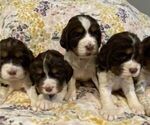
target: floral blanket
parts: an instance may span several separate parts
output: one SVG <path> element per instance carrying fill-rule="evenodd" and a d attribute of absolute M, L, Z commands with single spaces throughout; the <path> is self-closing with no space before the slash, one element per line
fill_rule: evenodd
<path fill-rule="evenodd" d="M 0 39 L 7 38 L 5 37 L 11 36 L 21 40 L 29 47 L 32 49 L 35 55 L 39 53 L 48 49 L 54 49 L 58 50 L 64 54 L 64 50 L 59 46 L 59 41 L 63 27 L 67 24 L 68 20 L 73 16 L 79 14 L 88 14 L 94 17 L 99 22 L 102 33 L 102 42 L 105 43 L 110 37 L 112 35 L 119 32 L 128 30 L 137 34 L 142 39 L 149 35 L 150 35 L 150 18 L 140 12 L 135 8 L 129 4 L 126 0 L 0 0 Z M 119 95 L 114 95 L 113 98 L 115 104 L 124 107 L 125 115 L 112 122 L 104 120 L 99 113 L 101 107 L 99 101 L 98 97 L 98 93 L 94 87 L 87 83 L 87 86 L 80 86 L 78 93 L 78 100 L 75 102 L 64 102 L 64 104 L 56 109 L 53 109 L 49 111 L 45 111 L 37 112 L 33 111 L 30 106 L 30 101 L 27 96 L 23 91 L 13 92 L 8 98 L 5 104 L 0 106 L 0 125 L 150 125 L 150 117 L 144 116 L 138 116 L 132 113 L 131 112 L 128 107 L 125 98 Z M 144 99 L 148 95 L 139 95 L 140 99 Z"/>

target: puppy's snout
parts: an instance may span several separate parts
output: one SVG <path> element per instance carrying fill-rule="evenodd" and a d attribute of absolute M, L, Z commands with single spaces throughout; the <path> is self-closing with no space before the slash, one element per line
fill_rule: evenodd
<path fill-rule="evenodd" d="M 17 71 L 15 70 L 11 70 L 7 72 L 9 73 L 8 74 L 12 76 L 16 75 Z"/>
<path fill-rule="evenodd" d="M 139 70 L 136 68 L 131 68 L 129 69 L 130 73 L 134 74 Z"/>
<path fill-rule="evenodd" d="M 94 45 L 90 44 L 86 45 L 85 47 L 88 51 L 92 51 L 94 49 Z"/>
<path fill-rule="evenodd" d="M 47 87 L 44 89 L 48 92 L 51 92 L 53 89 L 53 87 Z"/>

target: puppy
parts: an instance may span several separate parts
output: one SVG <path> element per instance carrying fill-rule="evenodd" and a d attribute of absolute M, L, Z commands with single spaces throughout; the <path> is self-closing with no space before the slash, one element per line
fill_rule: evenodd
<path fill-rule="evenodd" d="M 149 101 L 149 97 L 145 96 L 147 94 L 143 94 L 146 92 L 146 88 L 149 88 L 150 86 L 150 36 L 146 38 L 141 42 L 140 46 L 141 54 L 142 63 L 141 61 L 142 68 L 140 74 L 136 79 L 136 84 L 135 82 L 136 90 L 136 91 L 139 96 L 140 93 L 139 99 L 144 106 L 145 107 L 145 111 L 146 115 L 150 116 L 150 110 Z M 143 100 L 144 97 L 146 100 Z M 143 97 L 141 97 L 142 95 Z"/>
<path fill-rule="evenodd" d="M 64 56 L 60 53 L 58 51 L 52 50 L 48 50 L 48 51 L 41 53 L 38 55 L 30 66 L 30 77 L 35 88 L 36 92 L 38 96 L 38 101 L 33 104 L 36 108 L 44 110 L 47 110 L 54 107 L 55 106 L 64 99 L 64 97 L 67 91 L 67 84 L 71 77 L 72 77 L 73 71 L 72 67 L 68 64 L 68 62 L 64 60 Z"/>
<path fill-rule="evenodd" d="M 122 89 L 123 92 L 127 99 L 130 108 L 134 113 L 139 114 L 144 114 L 144 111 L 142 106 L 139 102 L 135 93 L 135 90 L 132 77 L 136 77 L 139 75 L 141 67 L 140 63 L 139 48 L 140 41 L 138 37 L 134 34 L 129 32 L 123 32 L 113 35 L 108 41 L 108 43 L 103 46 L 99 54 L 98 55 L 97 63 L 98 63 L 97 71 L 98 79 L 100 85 L 99 88 L 100 96 L 102 107 L 101 113 L 104 117 L 105 118 L 109 120 L 113 120 L 115 119 L 123 113 L 120 108 L 116 107 L 112 100 L 112 91 L 119 90 L 117 89 Z"/>
<path fill-rule="evenodd" d="M 19 90 L 19 89 L 23 88 L 26 90 L 30 89 L 31 83 L 29 76 L 29 66 L 32 61 L 33 61 L 34 57 L 31 51 L 20 41 L 16 39 L 12 38 L 8 38 L 0 41 L 0 93 L 1 99 L 0 103 L 4 103 L 4 102 L 10 93 L 15 90 Z"/>
<path fill-rule="evenodd" d="M 138 83 L 136 84 L 141 84 L 142 87 L 143 85 L 143 89 L 141 90 L 145 91 L 145 87 L 150 85 L 150 75 L 149 77 L 150 73 L 150 51 L 149 53 L 150 45 L 150 37 L 145 38 L 143 41 L 142 41 L 140 45 L 142 46 L 140 46 L 141 54 L 141 58 L 142 62 L 141 63 L 142 67 L 140 75 L 138 78 Z"/>
<path fill-rule="evenodd" d="M 99 47 L 101 43 L 101 34 L 99 25 L 95 19 L 88 15 L 78 15 L 73 17 L 69 20 L 69 21 L 67 25 L 63 30 L 60 42 L 60 44 L 66 51 L 65 56 L 65 60 L 67 60 L 72 67 L 74 71 L 73 75 L 71 79 L 68 84 L 68 92 L 65 97 L 66 100 L 70 100 L 71 101 L 76 100 L 76 81 L 79 80 L 86 81 L 92 79 L 96 86 L 97 88 L 98 86 L 98 81 L 96 75 L 96 67 L 95 62 Z"/>

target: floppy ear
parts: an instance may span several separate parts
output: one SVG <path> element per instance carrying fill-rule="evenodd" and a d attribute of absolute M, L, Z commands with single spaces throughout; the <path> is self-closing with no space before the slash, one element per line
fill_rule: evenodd
<path fill-rule="evenodd" d="M 69 45 L 68 34 L 68 26 L 67 26 L 63 29 L 60 41 L 60 45 L 68 51 L 69 47 L 68 43 Z"/>
<path fill-rule="evenodd" d="M 144 54 L 143 49 L 144 49 L 143 42 L 140 42 L 139 45 L 139 54 L 140 58 L 140 62 L 143 66 L 143 52 Z"/>
<path fill-rule="evenodd" d="M 32 62 L 30 64 L 29 69 L 29 73 L 30 79 L 32 83 L 32 86 L 36 84 L 35 82 L 34 84 L 34 71 L 35 73 L 34 69 L 35 70 L 34 66 L 36 62 L 35 59 L 35 57 Z"/>
<path fill-rule="evenodd" d="M 110 53 L 109 49 L 110 49 L 107 44 L 105 45 L 103 45 L 99 53 L 97 58 L 97 62 L 99 70 L 108 70 L 110 68 L 110 64 L 109 57 Z"/>
<path fill-rule="evenodd" d="M 65 62 L 66 73 L 66 77 L 65 80 L 66 78 L 66 82 L 67 84 L 70 80 L 73 74 L 73 70 L 69 63 L 66 61 Z"/>
<path fill-rule="evenodd" d="M 34 56 L 32 51 L 31 50 L 27 48 L 27 53 L 30 63 L 34 60 Z"/>

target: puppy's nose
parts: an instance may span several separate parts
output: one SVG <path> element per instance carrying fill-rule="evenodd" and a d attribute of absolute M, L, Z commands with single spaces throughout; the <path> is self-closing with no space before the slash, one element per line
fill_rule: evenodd
<path fill-rule="evenodd" d="M 45 89 L 47 92 L 51 92 L 53 88 L 54 87 L 47 87 Z"/>
<path fill-rule="evenodd" d="M 15 70 L 10 70 L 12 71 L 8 71 L 8 74 L 13 76 L 16 75 L 17 71 Z"/>
<path fill-rule="evenodd" d="M 138 69 L 136 68 L 131 68 L 129 69 L 130 73 L 135 74 L 136 73 Z"/>
<path fill-rule="evenodd" d="M 94 45 L 90 44 L 86 45 L 85 47 L 88 51 L 92 51 L 94 49 Z"/>

